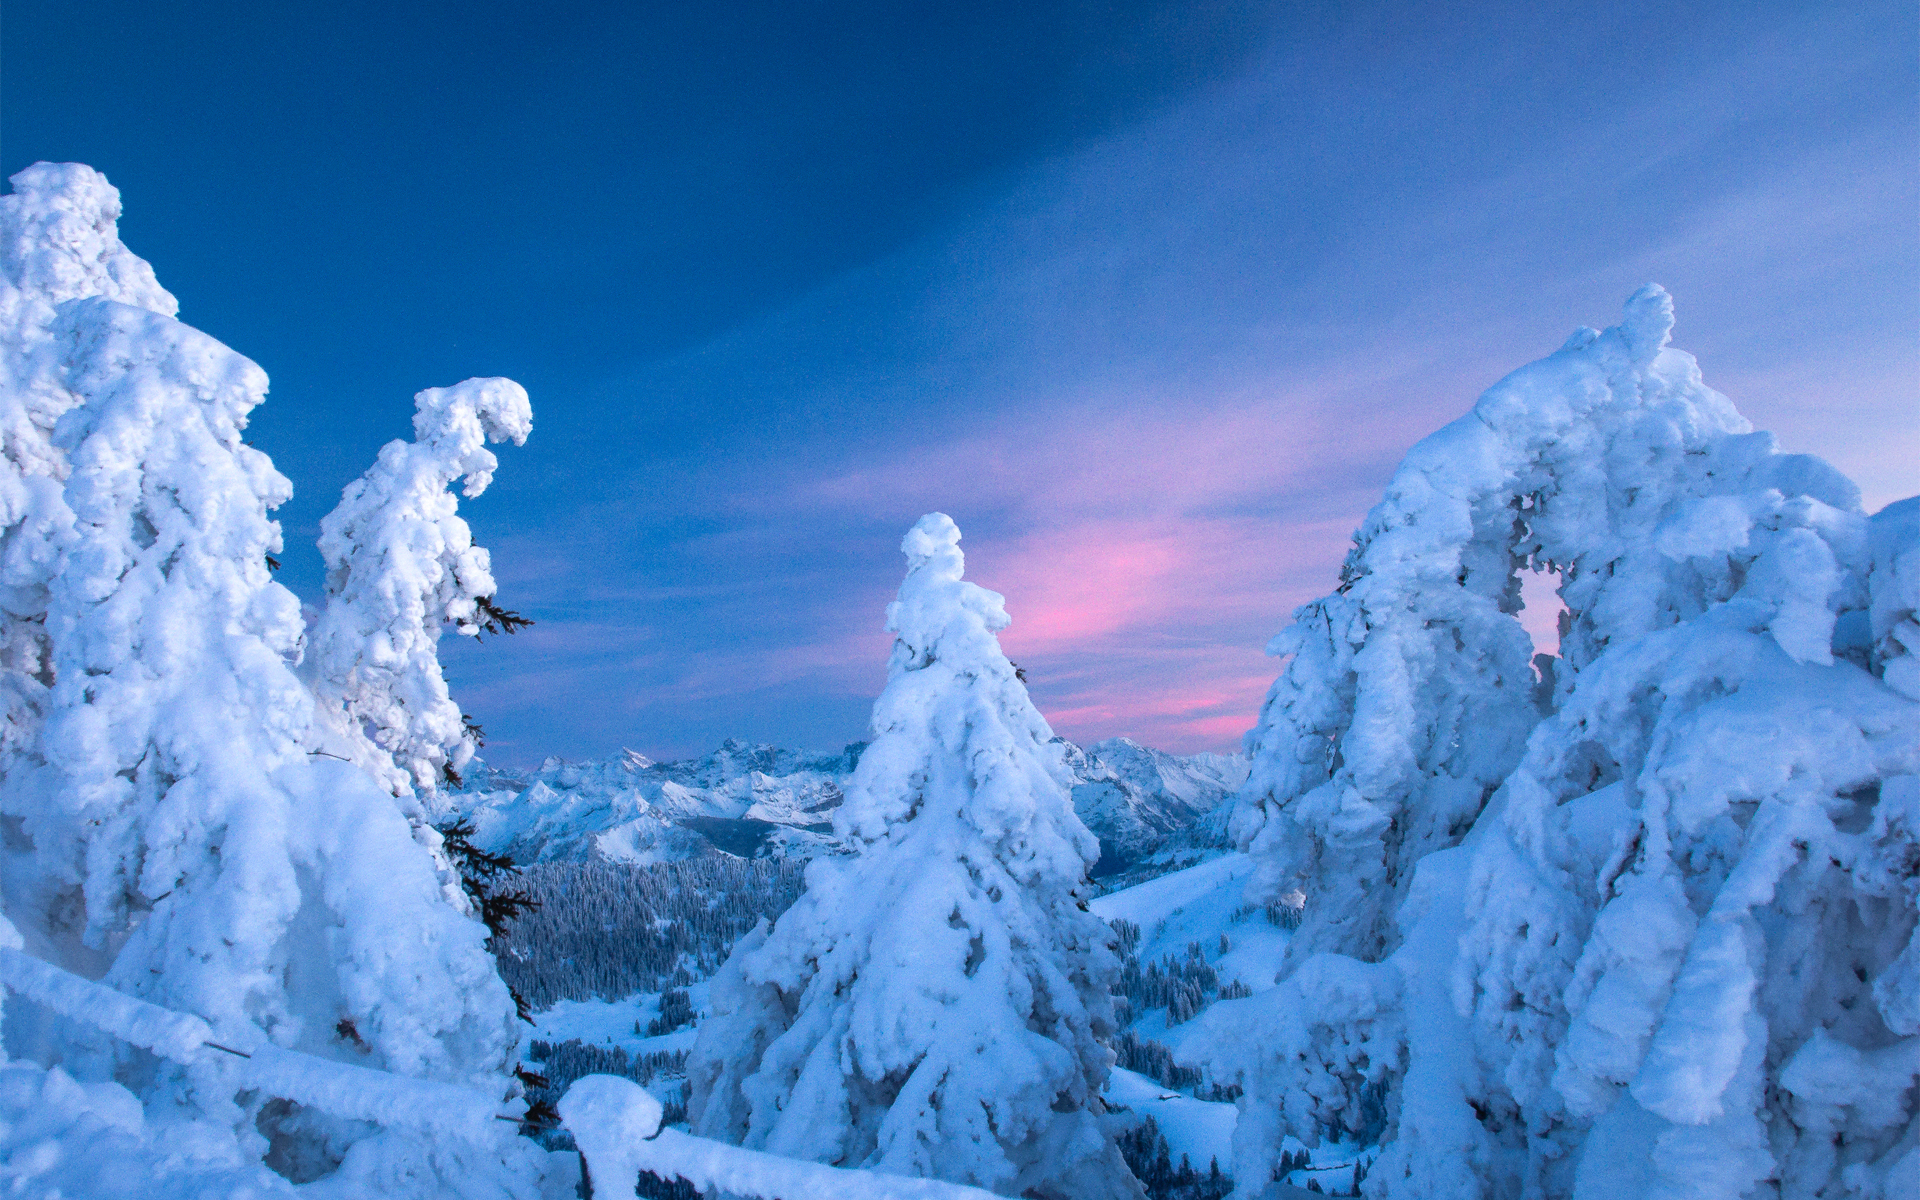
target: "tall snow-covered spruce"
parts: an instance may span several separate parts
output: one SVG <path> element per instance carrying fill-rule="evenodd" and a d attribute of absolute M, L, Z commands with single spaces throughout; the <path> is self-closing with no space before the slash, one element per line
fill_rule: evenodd
<path fill-rule="evenodd" d="M 231 1045 L 270 1041 L 326 1058 L 476 1086 L 504 1096 L 515 1033 L 513 1007 L 483 944 L 487 930 L 448 903 L 431 860 L 384 788 L 355 766 L 308 753 L 315 704 L 295 672 L 305 642 L 298 601 L 268 573 L 281 533 L 268 514 L 291 486 L 241 435 L 268 382 L 260 367 L 172 317 L 173 303 L 117 238 L 118 193 L 86 166 L 40 164 L 14 177 L 15 193 L 0 202 L 4 313 L 5 517 L 9 699 L 37 720 L 16 724 L 0 784 L 0 816 L 7 822 L 3 903 L 28 952 L 135 996 L 203 1018 Z M 434 1145 L 237 1090 L 216 1062 L 181 1067 L 137 1053 L 23 1001 L 9 1004 L 8 1045 L 84 1081 L 118 1080 L 143 1096 L 151 1138 L 266 1162 L 295 1180 L 327 1174 L 339 1194 L 504 1195 L 537 1192 L 534 1152 L 514 1138 Z M 19 638 L 19 623 L 39 624 L 37 649 Z"/>
<path fill-rule="evenodd" d="M 1102 1125 L 1100 1094 L 1113 1058 L 1101 1041 L 1113 1031 L 1110 985 L 1118 973 L 1108 926 L 1085 910 L 1086 874 L 1098 857 L 1098 845 L 1073 812 L 1052 736 L 994 637 L 1008 622 L 1002 597 L 963 581 L 958 529 L 947 516 L 932 513 L 915 524 L 902 545 L 910 567 L 886 626 L 895 635 L 887 686 L 874 707 L 872 735 L 836 818 L 837 831 L 859 847 L 853 856 L 812 863 L 806 894 L 773 925 L 743 939 L 713 984 L 713 1009 L 693 1052 L 690 1114 L 696 1132 L 793 1157 L 974 1184 L 1005 1194 L 1092 1200 L 1143 1194 Z"/>
<path fill-rule="evenodd" d="M 1582 1200 L 1910 1195 L 1920 1191 L 1913 1088 L 1920 1073 L 1920 1005 L 1914 940 L 1920 884 L 1920 710 L 1911 697 L 1916 505 L 1903 501 L 1869 522 L 1853 485 L 1819 459 L 1782 453 L 1703 382 L 1693 358 L 1668 347 L 1672 303 L 1652 286 L 1634 295 L 1618 328 L 1578 331 L 1561 351 L 1497 383 L 1467 416 L 1416 446 L 1361 529 L 1337 592 L 1302 609 L 1274 650 L 1293 654 L 1250 741 L 1256 762 L 1235 818 L 1242 844 L 1262 860 L 1261 892 L 1304 891 L 1307 915 L 1275 990 L 1210 1010 L 1183 1051 L 1247 1087 L 1234 1145 L 1242 1192 L 1258 1195 L 1287 1132 L 1311 1140 L 1332 1130 L 1385 1143 L 1365 1186 L 1368 1196 Z M 1565 606 L 1560 652 L 1526 673 L 1516 573 L 1554 570 Z"/>

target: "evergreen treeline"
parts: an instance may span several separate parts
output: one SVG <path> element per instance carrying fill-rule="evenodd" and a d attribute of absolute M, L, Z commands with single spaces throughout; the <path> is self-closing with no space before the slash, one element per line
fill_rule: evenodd
<path fill-rule="evenodd" d="M 648 1024 L 646 1031 L 649 1037 L 662 1036 L 690 1023 L 694 1020 L 695 1015 L 689 994 L 682 988 L 673 988 L 662 994 L 660 1005 L 660 1016 Z"/>
<path fill-rule="evenodd" d="M 1126 1030 L 1114 1043 L 1118 1067 L 1150 1077 L 1169 1089 L 1181 1090 L 1198 1087 L 1204 1080 L 1200 1070 L 1181 1066 L 1174 1061 L 1171 1051 L 1165 1046 L 1153 1040 L 1139 1038 L 1132 1030 Z"/>
<path fill-rule="evenodd" d="M 1273 1169 L 1272 1178 L 1276 1181 L 1284 1181 L 1295 1171 L 1307 1168 L 1311 1165 L 1311 1156 L 1306 1150 L 1296 1152 L 1282 1152 Z M 1357 1159 L 1351 1166 L 1350 1184 L 1337 1186 L 1350 1186 L 1351 1190 L 1346 1193 L 1330 1193 L 1336 1195 L 1359 1196 L 1361 1187 L 1367 1177 L 1369 1162 L 1363 1159 Z M 1322 1194 L 1325 1190 L 1318 1178 L 1309 1178 L 1304 1190 Z"/>
<path fill-rule="evenodd" d="M 1219 977 L 1213 966 L 1207 962 L 1201 943 L 1191 942 L 1185 957 L 1166 955 L 1158 963 L 1150 963 L 1143 970 L 1137 956 L 1131 953 L 1124 954 L 1118 994 L 1124 996 L 1132 1014 L 1163 1007 L 1169 1010 L 1169 1025 L 1180 1024 L 1192 1018 L 1209 1003 L 1206 993 L 1221 991 Z"/>
<path fill-rule="evenodd" d="M 523 868 L 524 894 L 539 906 L 514 918 L 500 942 L 499 965 L 504 980 L 537 1011 L 562 1000 L 616 1000 L 635 994 L 681 988 L 714 972 L 734 942 L 759 920 L 783 913 L 804 888 L 803 864 L 776 859 L 750 860 L 711 855 L 642 866 L 601 862 L 533 864 Z"/>
<path fill-rule="evenodd" d="M 1211 1160 L 1207 1172 L 1197 1171 L 1186 1154 L 1182 1154 L 1177 1168 L 1172 1162 L 1169 1145 L 1153 1117 L 1147 1116 L 1141 1124 L 1122 1134 L 1118 1140 L 1123 1158 L 1144 1187 L 1150 1200 L 1222 1200 L 1233 1188 L 1232 1180 L 1221 1171 L 1217 1158 Z"/>

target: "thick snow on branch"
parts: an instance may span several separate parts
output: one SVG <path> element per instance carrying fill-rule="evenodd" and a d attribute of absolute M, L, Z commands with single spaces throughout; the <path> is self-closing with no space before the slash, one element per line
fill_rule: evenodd
<path fill-rule="evenodd" d="M 425 1131 L 466 1140 L 490 1141 L 496 1132 L 490 1124 L 501 1106 L 485 1093 L 285 1050 L 254 1037 L 237 1046 L 216 1044 L 212 1028 L 198 1018 L 157 1006 L 62 970 L 15 949 L 0 948 L 0 977 L 5 986 L 68 1018 L 81 1022 L 180 1064 L 217 1063 L 244 1086 L 336 1116 Z"/>
<path fill-rule="evenodd" d="M 463 635 L 478 636 L 488 620 L 480 605 L 496 593 L 487 550 L 476 545 L 448 487 L 463 480 L 466 497 L 478 497 L 490 483 L 498 460 L 485 446 L 491 441 L 525 442 L 533 417 L 526 392 L 510 379 L 483 378 L 418 393 L 413 442 L 393 441 L 383 447 L 374 466 L 344 490 L 339 506 L 321 522 L 320 547 L 327 566 L 327 601 L 313 634 L 310 669 L 328 735 L 322 748 L 350 759 L 398 793 L 438 788 L 447 769 L 459 770 L 471 758 L 475 742 L 449 692 L 437 655 L 438 640 L 448 624 Z"/>
<path fill-rule="evenodd" d="M 1304 891 L 1307 911 L 1275 994 L 1219 1006 L 1187 1049 L 1248 1086 L 1236 1178 L 1254 1179 L 1283 1134 L 1354 1125 L 1345 1113 L 1366 1086 L 1382 1088 L 1387 1146 L 1366 1184 L 1373 1196 L 1738 1197 L 1776 1180 L 1785 1195 L 1892 1195 L 1920 1166 L 1911 1111 L 1870 1101 L 1914 1085 L 1916 883 L 1912 776 L 1920 770 L 1920 708 L 1903 692 L 1913 635 L 1914 506 L 1908 501 L 1869 523 L 1852 484 L 1818 459 L 1782 453 L 1703 383 L 1693 358 L 1668 347 L 1672 302 L 1655 286 L 1630 298 L 1621 326 L 1577 332 L 1561 351 L 1497 383 L 1468 415 L 1415 447 L 1358 533 L 1338 591 L 1302 609 L 1273 649 L 1292 655 L 1250 740 L 1254 768 L 1234 821 L 1245 846 L 1265 860 L 1264 892 Z M 1534 660 L 1516 620 L 1519 570 L 1557 571 L 1566 608 L 1559 656 Z M 1285 1005 L 1249 1064 L 1250 1010 Z"/>
<path fill-rule="evenodd" d="M 1130 1198 L 1140 1190 L 1097 1118 L 1112 1054 L 1101 1042 L 1113 1032 L 1110 986 L 1117 971 L 1109 927 L 1084 910 L 1085 873 L 1098 857 L 1097 843 L 1072 812 L 1062 757 L 993 635 L 1009 622 L 1000 596 L 963 581 L 958 529 L 942 514 L 923 517 L 902 543 L 910 569 L 887 619 L 894 636 L 887 687 L 875 706 L 872 735 L 835 820 L 840 834 L 860 847 L 855 856 L 812 863 L 805 895 L 773 926 L 744 938 L 713 985 L 714 1010 L 694 1051 L 692 1113 L 695 1132 L 784 1156 L 971 1184 L 1009 1195 Z"/>

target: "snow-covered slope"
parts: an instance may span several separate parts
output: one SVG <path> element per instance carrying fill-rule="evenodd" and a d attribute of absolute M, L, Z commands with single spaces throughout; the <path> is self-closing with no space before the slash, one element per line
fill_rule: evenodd
<path fill-rule="evenodd" d="M 741 856 L 812 856 L 832 843 L 832 818 L 865 745 L 854 744 L 837 754 L 783 749 L 730 739 L 714 752 L 693 760 L 657 764 L 632 751 L 618 759 L 575 764 L 550 758 L 532 773 L 519 773 L 476 764 L 447 802 L 475 825 L 474 843 L 522 862 L 600 859 L 637 864 L 678 859 L 718 850 Z M 1083 748 L 1063 740 L 1054 742 L 1075 782 L 1072 791 L 1075 811 L 1100 840 L 1103 858 L 1096 874 L 1112 874 L 1202 827 L 1247 776 L 1246 758 L 1213 754 L 1174 756 L 1117 737 Z"/>

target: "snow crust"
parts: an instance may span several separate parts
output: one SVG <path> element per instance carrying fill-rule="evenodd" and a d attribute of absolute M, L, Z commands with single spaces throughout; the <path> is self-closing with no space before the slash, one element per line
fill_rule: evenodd
<path fill-rule="evenodd" d="M 1136 1198 L 1141 1191 L 1100 1120 L 1101 1091 L 1114 1056 L 1101 1042 L 1114 1032 L 1110 989 L 1119 969 L 1109 926 L 1085 910 L 1086 872 L 1098 858 L 1098 842 L 1072 812 L 1066 774 L 1049 731 L 993 636 L 1009 622 L 1000 596 L 963 581 L 959 531 L 945 515 L 929 514 L 903 540 L 909 573 L 886 616 L 894 640 L 886 687 L 874 708 L 873 735 L 835 816 L 836 832 L 858 852 L 810 864 L 807 893 L 774 924 L 744 937 L 712 985 L 713 1013 L 703 1026 L 689 1066 L 693 1131 L 788 1157 L 966 1183 L 1009 1195 Z"/>
<path fill-rule="evenodd" d="M 1895 1197 L 1920 1185 L 1914 1109 L 1920 952 L 1915 949 L 1920 712 L 1910 687 L 1916 502 L 1866 518 L 1853 485 L 1819 459 L 1783 453 L 1703 383 L 1693 358 L 1669 347 L 1672 301 L 1652 285 L 1631 297 L 1618 327 L 1578 331 L 1561 351 L 1500 381 L 1468 415 L 1415 446 L 1358 533 L 1337 591 L 1301 609 L 1271 650 L 1290 657 L 1248 742 L 1254 764 L 1233 818 L 1239 841 L 1261 863 L 1254 898 L 1302 892 L 1306 911 L 1270 992 L 1214 1006 L 1184 1050 L 1247 1088 L 1236 1136 L 1236 1180 L 1257 1196 L 1286 1135 L 1367 1134 L 1385 1145 L 1364 1187 L 1370 1197 Z M 1523 570 L 1554 571 L 1566 609 L 1558 657 L 1535 658 L 1514 616 Z"/>

